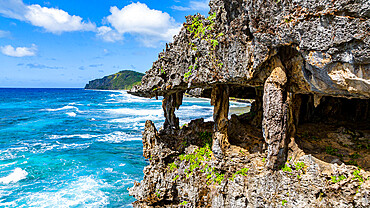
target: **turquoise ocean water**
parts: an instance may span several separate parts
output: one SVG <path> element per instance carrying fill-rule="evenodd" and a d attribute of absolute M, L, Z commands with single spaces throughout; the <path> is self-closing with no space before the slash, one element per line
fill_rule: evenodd
<path fill-rule="evenodd" d="M 160 100 L 141 98 L 130 95 L 122 91 L 95 91 L 79 89 L 0 89 L 0 207 L 130 207 L 135 198 L 129 196 L 127 189 L 133 185 L 134 181 L 140 181 L 143 177 L 143 168 L 149 163 L 142 157 L 142 147 L 141 136 L 146 120 L 152 120 L 158 129 L 164 121 Z M 213 108 L 206 99 L 185 98 L 183 104 L 176 113 L 180 119 L 181 124 L 186 123 L 193 119 L 202 117 L 211 121 Z M 235 108 L 244 104 L 232 103 Z"/>

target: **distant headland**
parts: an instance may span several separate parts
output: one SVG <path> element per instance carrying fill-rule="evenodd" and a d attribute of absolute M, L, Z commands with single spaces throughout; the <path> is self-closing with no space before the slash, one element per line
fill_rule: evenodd
<path fill-rule="evenodd" d="M 128 70 L 124 70 L 117 73 L 107 76 L 104 77 L 100 79 L 96 79 L 91 81 L 90 80 L 88 84 L 86 84 L 85 89 L 89 89 L 110 90 L 129 90 L 135 85 L 139 85 L 144 74 L 134 71 Z"/>

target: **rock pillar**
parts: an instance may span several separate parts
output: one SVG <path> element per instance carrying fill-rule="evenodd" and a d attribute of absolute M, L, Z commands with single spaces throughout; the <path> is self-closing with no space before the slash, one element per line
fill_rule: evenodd
<path fill-rule="evenodd" d="M 287 82 L 287 77 L 284 68 L 279 59 L 275 59 L 273 70 L 271 74 L 267 79 L 264 86 L 263 103 L 263 116 L 262 127 L 263 135 L 265 139 L 267 146 L 268 151 L 267 162 L 266 166 L 270 169 L 276 169 L 286 161 L 287 149 L 287 138 L 288 106 L 287 93 L 285 89 L 285 86 Z"/>
<path fill-rule="evenodd" d="M 226 85 L 217 85 L 212 89 L 211 98 L 211 103 L 214 107 L 214 111 L 213 118 L 215 123 L 214 126 L 214 132 L 213 139 L 212 150 L 216 158 L 222 158 L 223 153 L 225 149 L 229 147 L 228 134 L 227 136 L 228 127 L 228 123 L 229 101 L 229 87 Z"/>
<path fill-rule="evenodd" d="M 179 107 L 182 103 L 183 96 L 183 92 L 178 92 L 168 95 L 164 95 L 164 97 L 162 101 L 162 107 L 164 111 L 165 120 L 164 125 L 164 129 L 179 129 L 179 120 L 176 116 L 175 113 L 175 109 L 178 109 Z"/>

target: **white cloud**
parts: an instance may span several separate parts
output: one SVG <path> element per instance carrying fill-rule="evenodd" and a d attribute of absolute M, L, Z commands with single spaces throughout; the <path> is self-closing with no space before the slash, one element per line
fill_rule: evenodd
<path fill-rule="evenodd" d="M 30 10 L 25 14 L 25 18 L 33 25 L 45 28 L 48 32 L 56 33 L 76 31 L 91 31 L 95 30 L 95 25 L 90 22 L 83 22 L 81 17 L 73 15 L 72 16 L 63 10 L 51 8 L 42 7 L 39 5 L 31 5 L 26 7 Z"/>
<path fill-rule="evenodd" d="M 110 8 L 111 15 L 107 16 L 104 20 L 108 25 L 96 28 L 95 24 L 88 21 L 84 21 L 80 16 L 72 15 L 60 9 L 44 7 L 37 4 L 29 5 L 24 4 L 22 0 L 0 0 L 0 15 L 29 23 L 35 26 L 43 28 L 46 31 L 56 34 L 60 34 L 64 32 L 81 31 L 94 31 L 98 37 L 108 42 L 114 42 L 123 40 L 125 34 L 131 34 L 145 45 L 151 47 L 156 46 L 158 42 L 165 41 L 165 42 L 172 41 L 174 35 L 178 33 L 181 28 L 181 24 L 176 22 L 168 13 L 157 10 L 151 9 L 145 4 L 139 2 L 128 5 L 121 9 L 115 6 Z"/>
<path fill-rule="evenodd" d="M 90 22 L 83 21 L 81 17 L 74 15 L 70 15 L 66 12 L 60 9 L 42 7 L 36 4 L 32 5 L 26 5 L 20 0 L 5 0 L 0 3 L 0 12 L 3 16 L 20 20 L 28 22 L 35 26 L 42 27 L 48 32 L 59 34 L 63 32 L 82 31 L 94 31 L 96 28 L 94 24 Z"/>
<path fill-rule="evenodd" d="M 115 42 L 121 40 L 123 40 L 123 38 L 122 34 L 121 34 L 115 30 L 114 30 L 111 28 L 106 26 L 102 26 L 97 29 L 97 36 L 102 38 L 104 40 L 108 42 Z"/>
<path fill-rule="evenodd" d="M 181 28 L 181 24 L 177 23 L 169 14 L 158 10 L 150 9 L 147 5 L 138 2 L 126 6 L 120 10 L 115 6 L 110 8 L 111 15 L 107 16 L 106 20 L 112 27 L 112 28 L 105 26 L 99 28 L 98 36 L 100 36 L 104 39 L 109 40 L 116 40 L 113 38 L 111 38 L 113 32 L 117 32 L 113 34 L 115 38 L 117 33 L 122 36 L 126 33 L 137 35 L 137 38 L 141 41 L 147 46 L 154 46 L 157 42 L 162 41 L 172 41 L 173 36 L 178 33 Z M 106 38 L 104 37 L 109 36 Z"/>
<path fill-rule="evenodd" d="M 203 0 L 201 1 L 191 1 L 189 2 L 189 6 L 186 7 L 182 6 L 172 6 L 171 8 L 175 10 L 184 11 L 205 11 L 209 10 L 209 0 Z"/>
<path fill-rule="evenodd" d="M 9 37 L 10 36 L 10 32 L 8 31 L 6 31 L 0 30 L 0 38 Z"/>
<path fill-rule="evenodd" d="M 37 50 L 37 46 L 34 44 L 32 44 L 32 46 L 28 48 L 29 47 L 20 47 L 14 48 L 13 46 L 9 45 L 1 47 L 0 48 L 2 53 L 8 56 L 17 57 L 34 56 L 36 55 Z"/>
<path fill-rule="evenodd" d="M 11 18 L 20 20 L 25 21 L 24 15 L 26 12 L 27 8 L 24 4 L 22 0 L 1 0 L 0 3 L 0 14 L 4 15 L 3 16 Z"/>

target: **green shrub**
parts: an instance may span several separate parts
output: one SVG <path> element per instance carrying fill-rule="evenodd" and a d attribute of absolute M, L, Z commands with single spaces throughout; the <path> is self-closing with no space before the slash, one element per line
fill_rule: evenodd
<path fill-rule="evenodd" d="M 331 176 L 331 181 L 334 183 L 340 182 L 341 181 L 345 179 L 346 179 L 346 177 L 342 175 L 338 175 L 340 176 Z"/>
<path fill-rule="evenodd" d="M 357 179 L 360 183 L 363 183 L 364 181 L 364 179 L 362 175 L 360 175 L 360 173 L 361 169 L 358 169 L 354 171 L 353 174 L 354 177 L 353 180 Z"/>
<path fill-rule="evenodd" d="M 175 163 L 175 162 L 169 164 L 169 168 L 172 172 L 173 170 L 178 168 L 176 164 Z"/>
<path fill-rule="evenodd" d="M 284 206 L 287 202 L 288 201 L 284 199 L 283 201 L 282 199 L 282 206 Z"/>
<path fill-rule="evenodd" d="M 334 149 L 330 146 L 327 146 L 326 148 L 326 152 L 327 154 L 336 156 L 336 154 L 338 151 L 338 149 Z"/>
<path fill-rule="evenodd" d="M 188 204 L 188 201 L 183 201 L 183 202 L 178 205 L 184 205 Z"/>
<path fill-rule="evenodd" d="M 305 166 L 304 162 L 299 162 L 295 164 L 296 170 L 303 170 Z"/>
<path fill-rule="evenodd" d="M 224 35 L 223 33 L 218 33 L 220 34 L 215 35 L 215 33 L 208 33 L 206 37 L 206 31 L 212 31 L 215 25 L 216 13 L 213 13 L 213 14 L 206 18 L 206 19 L 209 23 L 204 24 L 202 20 L 198 17 L 193 17 L 192 24 L 187 26 L 187 31 L 191 34 L 192 34 L 194 39 L 201 38 L 199 39 L 205 40 L 210 44 L 211 48 L 210 50 L 214 52 L 219 44 L 218 38 Z M 223 67 L 223 63 L 216 59 L 216 54 L 212 53 L 209 52 L 211 63 L 212 66 L 221 68 Z M 191 76 L 191 70 L 196 70 L 196 67 L 198 63 L 199 52 L 196 56 L 195 63 L 189 67 L 190 72 L 189 70 L 188 72 L 184 74 L 185 81 L 188 81 L 189 76 Z M 193 42 L 188 43 L 193 51 L 197 51 L 198 49 Z"/>
<path fill-rule="evenodd" d="M 292 172 L 291 166 L 290 168 L 286 163 L 282 168 L 283 171 L 288 172 Z"/>
<path fill-rule="evenodd" d="M 248 173 L 249 168 L 243 168 L 234 173 L 231 179 L 233 181 L 235 178 L 237 174 L 238 176 L 238 174 L 243 176 L 247 176 L 247 171 Z"/>

